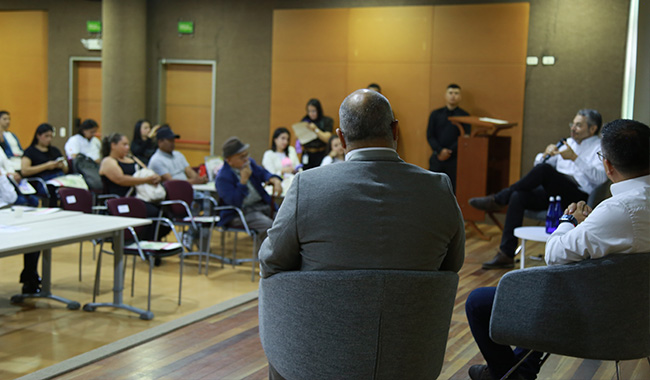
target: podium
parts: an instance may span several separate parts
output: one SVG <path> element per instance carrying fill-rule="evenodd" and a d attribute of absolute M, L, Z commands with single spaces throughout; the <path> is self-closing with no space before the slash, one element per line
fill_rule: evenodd
<path fill-rule="evenodd" d="M 481 231 L 475 222 L 485 220 L 485 212 L 471 207 L 468 202 L 470 198 L 483 196 L 495 193 L 509 186 L 510 156 L 510 137 L 497 135 L 500 131 L 511 128 L 518 124 L 502 120 L 472 116 L 455 116 L 447 118 L 462 131 L 458 140 L 457 157 L 457 184 L 456 197 L 466 223 L 471 228 L 478 233 L 479 237 L 484 240 L 491 239 Z M 462 124 L 471 124 L 471 135 L 465 135 Z M 501 223 L 490 213 L 490 218 L 502 229 Z"/>

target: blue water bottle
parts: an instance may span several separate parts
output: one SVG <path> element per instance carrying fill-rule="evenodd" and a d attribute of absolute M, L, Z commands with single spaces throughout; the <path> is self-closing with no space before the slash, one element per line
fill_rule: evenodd
<path fill-rule="evenodd" d="M 564 209 L 563 211 L 561 200 L 561 196 L 557 195 L 555 198 L 554 220 L 554 226 L 553 230 L 557 229 L 559 225 L 559 219 L 564 213 Z"/>
<path fill-rule="evenodd" d="M 555 199 L 552 195 L 549 199 L 549 203 L 546 216 L 546 226 L 545 230 L 547 234 L 551 234 L 556 229 L 555 222 Z"/>

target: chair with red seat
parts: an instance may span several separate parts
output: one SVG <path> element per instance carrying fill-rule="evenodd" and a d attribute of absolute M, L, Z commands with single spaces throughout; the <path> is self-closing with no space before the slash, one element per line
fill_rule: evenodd
<path fill-rule="evenodd" d="M 190 228 L 195 231 L 199 231 L 199 250 L 197 251 L 184 253 L 185 256 L 192 255 L 199 255 L 199 273 L 201 273 L 202 257 L 206 255 L 206 276 L 208 272 L 207 264 L 210 253 L 210 242 L 213 230 L 220 216 L 206 215 L 193 215 L 190 207 L 194 201 L 194 191 L 191 184 L 187 181 L 181 180 L 170 180 L 163 183 L 166 191 L 166 199 L 160 203 L 161 209 L 159 216 L 162 216 L 165 208 L 171 217 L 172 223 L 176 226 L 180 226 L 184 228 L 183 234 L 191 233 Z M 203 199 L 211 203 L 213 207 L 217 206 L 216 200 L 210 196 Z M 207 240 L 203 238 L 207 230 Z M 185 249 L 191 250 L 192 246 Z"/>
<path fill-rule="evenodd" d="M 88 190 L 77 188 L 61 187 L 57 189 L 61 204 L 62 209 L 70 211 L 77 211 L 89 214 L 93 213 L 93 195 Z M 79 281 L 82 281 L 82 264 L 83 242 L 80 242 L 79 257 Z M 93 247 L 93 261 L 95 258 L 95 246 L 99 243 L 96 239 L 91 240 Z"/>
<path fill-rule="evenodd" d="M 149 261 L 149 267 L 148 299 L 147 310 L 150 311 L 151 297 L 152 271 L 155 259 L 165 257 L 176 255 L 180 255 L 179 284 L 179 293 L 178 304 L 181 304 L 182 283 L 183 269 L 183 247 L 180 243 L 168 242 L 163 242 L 152 240 L 144 240 L 143 237 L 155 236 L 152 232 L 152 226 L 129 227 L 125 230 L 124 237 L 125 241 L 124 254 L 134 256 L 131 290 L 132 297 L 134 293 L 134 284 L 135 256 L 139 257 L 144 261 Z M 107 199 L 108 215 L 138 218 L 146 218 L 146 207 L 143 201 L 134 197 Z M 98 291 L 101 272 L 101 266 L 102 248 L 100 251 L 97 262 L 97 268 L 93 298 L 93 303 Z M 167 218 L 148 218 L 148 219 L 169 225 L 179 239 L 171 221 Z"/>

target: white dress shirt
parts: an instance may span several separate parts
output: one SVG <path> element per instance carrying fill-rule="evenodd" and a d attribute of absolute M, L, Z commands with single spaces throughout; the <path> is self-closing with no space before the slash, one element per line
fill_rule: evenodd
<path fill-rule="evenodd" d="M 620 254 L 650 252 L 650 175 L 619 182 L 611 185 L 612 197 L 599 204 L 585 220 L 576 227 L 569 223 L 561 223 L 546 243 L 545 254 L 545 259 L 548 265 L 561 264 L 593 258 L 600 258 L 612 253 Z"/>
<path fill-rule="evenodd" d="M 65 149 L 66 155 L 68 159 L 72 159 L 72 155 L 82 154 L 96 161 L 100 158 L 101 152 L 101 142 L 98 138 L 94 136 L 89 140 L 79 134 L 75 134 L 69 138 L 65 145 Z"/>
<path fill-rule="evenodd" d="M 591 136 L 578 143 L 572 138 L 567 138 L 566 143 L 575 152 L 578 157 L 575 161 L 569 159 L 565 159 L 559 154 L 553 156 L 545 162 L 553 166 L 559 172 L 573 177 L 576 181 L 580 190 L 588 194 L 592 192 L 597 186 L 605 182 L 607 178 L 603 165 L 597 155 L 600 150 L 600 137 L 596 136 Z M 535 160 L 535 165 L 542 163 L 544 154 L 539 153 Z M 561 151 L 568 149 L 564 147 L 559 150 Z"/>

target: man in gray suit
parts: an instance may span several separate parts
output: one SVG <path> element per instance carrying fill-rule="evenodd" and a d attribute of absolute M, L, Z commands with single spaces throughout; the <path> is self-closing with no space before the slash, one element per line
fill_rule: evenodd
<path fill-rule="evenodd" d="M 346 152 L 345 162 L 301 172 L 295 177 L 260 251 L 262 278 L 284 271 L 307 270 L 374 269 L 446 270 L 459 271 L 463 263 L 465 236 L 463 219 L 447 175 L 431 172 L 402 161 L 396 152 L 398 129 L 389 101 L 378 92 L 362 89 L 351 93 L 340 106 L 340 128 L 336 131 Z"/>

